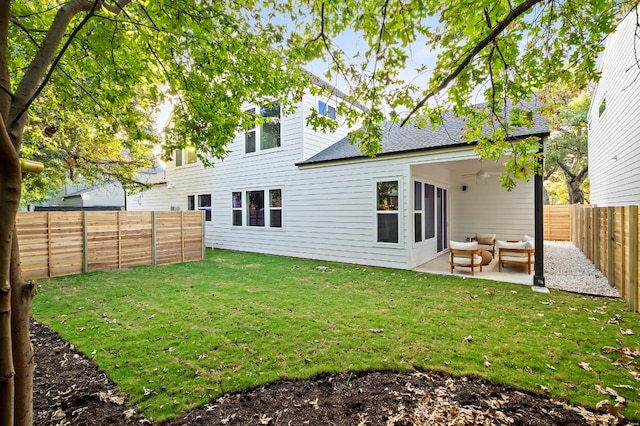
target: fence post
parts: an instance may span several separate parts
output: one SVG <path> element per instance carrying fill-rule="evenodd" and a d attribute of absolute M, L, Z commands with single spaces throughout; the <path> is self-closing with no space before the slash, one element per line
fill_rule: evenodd
<path fill-rule="evenodd" d="M 88 272 L 89 268 L 88 238 L 87 227 L 87 211 L 82 211 L 83 233 L 83 272 Z"/>
<path fill-rule="evenodd" d="M 51 229 L 51 223 L 50 216 L 51 212 L 47 212 L 46 214 L 47 234 L 48 254 L 47 252 L 48 264 L 48 277 L 52 277 L 52 252 Z"/>
<path fill-rule="evenodd" d="M 629 312 L 635 312 L 638 308 L 637 304 L 638 280 L 638 210 L 638 205 L 634 205 L 629 207 L 629 221 L 628 228 L 629 236 L 628 240 L 629 260 L 628 292 L 629 306 Z"/>
<path fill-rule="evenodd" d="M 122 242 L 121 221 L 121 211 L 117 211 L 117 220 L 118 242 L 118 269 L 122 269 L 122 254 L 121 256 L 122 248 Z"/>
<path fill-rule="evenodd" d="M 157 259 L 156 242 L 157 244 L 156 235 L 156 211 L 152 211 L 151 213 L 152 217 L 152 265 L 156 265 L 157 263 Z"/>
<path fill-rule="evenodd" d="M 206 257 L 205 237 L 205 216 L 204 211 L 201 215 L 201 228 L 202 248 L 202 259 L 203 261 Z"/>
<path fill-rule="evenodd" d="M 180 211 L 180 222 L 181 242 L 181 261 L 184 262 L 185 260 L 185 237 L 184 232 L 185 234 L 184 225 L 184 211 Z"/>
<path fill-rule="evenodd" d="M 593 210 L 593 263 L 598 269 L 600 261 L 600 207 L 594 207 Z"/>
<path fill-rule="evenodd" d="M 614 207 L 607 207 L 607 223 L 608 227 L 607 234 L 607 276 L 609 283 L 612 287 L 615 285 L 615 274 L 613 273 L 614 257 Z"/>

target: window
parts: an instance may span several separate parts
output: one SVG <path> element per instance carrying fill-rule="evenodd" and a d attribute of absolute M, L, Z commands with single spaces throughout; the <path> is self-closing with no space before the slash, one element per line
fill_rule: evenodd
<path fill-rule="evenodd" d="M 414 240 L 416 243 L 422 241 L 422 183 L 416 180 L 414 183 Z"/>
<path fill-rule="evenodd" d="M 189 148 L 185 149 L 179 149 L 175 151 L 175 164 L 177 168 L 183 165 L 190 164 L 197 162 L 197 157 L 196 152 L 194 148 Z"/>
<path fill-rule="evenodd" d="M 194 148 L 189 148 L 185 150 L 184 149 L 185 155 L 185 164 L 189 164 L 196 163 L 197 161 L 197 157 L 196 152 Z"/>
<path fill-rule="evenodd" d="M 188 203 L 187 201 L 188 207 L 187 205 L 187 210 L 195 210 L 195 196 L 193 195 L 189 195 L 188 197 L 187 195 Z"/>
<path fill-rule="evenodd" d="M 437 188 L 437 196 L 436 201 L 437 205 L 436 214 L 438 231 L 437 240 L 437 247 L 438 253 L 448 248 L 447 231 L 447 219 L 448 215 L 447 210 L 447 190 L 442 188 Z"/>
<path fill-rule="evenodd" d="M 245 152 L 248 153 L 256 152 L 257 148 L 256 141 L 259 141 L 259 150 L 267 150 L 281 146 L 281 133 L 280 116 L 281 112 L 280 103 L 270 106 L 264 106 L 260 108 L 260 116 L 271 119 L 260 126 L 255 126 L 246 130 L 245 135 Z M 245 111 L 250 114 L 256 114 L 256 109 L 252 108 Z"/>
<path fill-rule="evenodd" d="M 385 243 L 399 243 L 399 216 L 398 209 L 399 211 L 398 198 L 399 194 L 398 189 L 398 181 L 384 181 L 376 183 L 377 213 L 377 241 Z"/>
<path fill-rule="evenodd" d="M 318 114 L 332 119 L 336 119 L 336 108 L 330 105 L 323 101 L 318 101 Z"/>
<path fill-rule="evenodd" d="M 205 221 L 211 221 L 212 219 L 211 197 L 210 193 L 205 195 L 198 195 L 198 209 L 204 211 L 205 213 Z"/>
<path fill-rule="evenodd" d="M 605 99 L 604 97 L 599 106 L 599 116 L 600 118 L 605 111 L 606 109 L 606 97 Z"/>
<path fill-rule="evenodd" d="M 232 222 L 233 226 L 242 226 L 242 192 L 232 192 Z"/>
<path fill-rule="evenodd" d="M 425 240 L 430 239 L 435 237 L 435 186 L 430 184 L 424 184 L 425 199 L 424 197 L 425 205 Z"/>
<path fill-rule="evenodd" d="M 232 192 L 232 226 L 245 226 L 271 228 L 282 228 L 282 189 L 266 189 L 264 190 L 254 190 L 243 192 L 238 191 Z M 245 202 L 243 202 L 243 194 Z"/>
<path fill-rule="evenodd" d="M 248 153 L 255 152 L 256 130 L 255 126 L 252 128 L 248 129 L 245 135 L 245 152 Z M 246 112 L 252 115 L 255 115 L 255 107 L 245 111 Z"/>
<path fill-rule="evenodd" d="M 270 200 L 269 204 L 270 214 L 270 227 L 275 227 L 279 228 L 282 227 L 282 204 L 281 189 L 274 189 L 269 191 L 270 197 L 269 195 Z"/>
<path fill-rule="evenodd" d="M 264 191 L 247 191 L 248 207 L 247 214 L 248 216 L 248 226 L 265 226 L 264 209 Z"/>

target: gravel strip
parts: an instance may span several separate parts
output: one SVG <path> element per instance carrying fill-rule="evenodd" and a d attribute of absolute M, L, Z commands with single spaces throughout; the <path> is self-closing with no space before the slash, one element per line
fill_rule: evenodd
<path fill-rule="evenodd" d="M 545 283 L 547 287 L 562 290 L 587 294 L 611 297 L 620 297 L 618 290 L 610 286 L 607 279 L 591 262 L 583 253 L 570 242 L 544 241 L 544 263 Z"/>

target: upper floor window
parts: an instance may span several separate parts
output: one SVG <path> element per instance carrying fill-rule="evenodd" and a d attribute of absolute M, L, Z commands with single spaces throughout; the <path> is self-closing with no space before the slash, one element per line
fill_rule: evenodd
<path fill-rule="evenodd" d="M 197 160 L 197 156 L 194 148 L 188 148 L 186 149 L 179 149 L 175 151 L 175 162 L 176 168 L 183 165 L 195 163 Z"/>
<path fill-rule="evenodd" d="M 603 98 L 599 106 L 599 118 L 605 112 L 606 108 L 606 98 Z"/>
<path fill-rule="evenodd" d="M 245 153 L 251 153 L 260 150 L 265 150 L 281 146 L 281 111 L 280 104 L 278 103 L 271 106 L 264 106 L 259 108 L 259 112 L 262 117 L 271 119 L 259 126 L 255 126 L 248 129 L 245 134 Z M 257 113 L 256 108 L 250 108 L 244 112 L 254 115 Z"/>
<path fill-rule="evenodd" d="M 336 119 L 336 109 L 335 107 L 330 105 L 326 102 L 320 100 L 319 102 L 318 100 L 318 114 L 322 116 L 325 116 L 332 119 Z"/>

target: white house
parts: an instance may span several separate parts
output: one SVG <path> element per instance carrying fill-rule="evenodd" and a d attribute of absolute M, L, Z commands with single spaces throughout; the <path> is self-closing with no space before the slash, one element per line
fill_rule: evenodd
<path fill-rule="evenodd" d="M 294 114 L 282 117 L 278 123 L 267 124 L 237 136 L 229 146 L 230 154 L 212 168 L 204 168 L 191 151 L 176 152 L 175 160 L 166 167 L 166 182 L 129 197 L 126 204 L 130 210 L 202 209 L 206 211 L 205 238 L 207 246 L 228 249 L 405 269 L 411 269 L 447 251 L 449 240 L 463 240 L 477 233 L 496 233 L 499 239 L 521 239 L 524 234 L 534 234 L 534 182 L 519 184 L 515 190 L 508 192 L 499 186 L 497 175 L 503 164 L 478 160 L 470 145 L 461 139 L 462 122 L 447 116 L 444 126 L 435 131 L 408 126 L 401 129 L 397 124 L 386 124 L 383 141 L 384 153 L 374 158 L 365 157 L 346 138 L 348 130 L 343 124 L 332 134 L 324 134 L 305 125 L 313 107 L 330 117 L 335 117 L 336 102 L 306 94 Z M 545 137 L 549 133 L 546 121 L 537 116 L 534 128 L 517 130 L 513 137 L 538 136 Z M 278 109 L 255 108 L 265 114 L 280 117 Z"/>
<path fill-rule="evenodd" d="M 640 171 L 638 164 L 640 157 L 640 39 L 637 34 L 637 15 L 633 10 L 608 38 L 601 64 L 601 77 L 594 92 L 588 116 L 589 129 L 588 140 L 590 191 L 590 200 L 592 205 L 609 206 L 640 205 Z"/>

